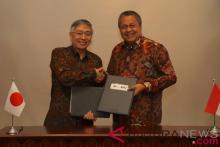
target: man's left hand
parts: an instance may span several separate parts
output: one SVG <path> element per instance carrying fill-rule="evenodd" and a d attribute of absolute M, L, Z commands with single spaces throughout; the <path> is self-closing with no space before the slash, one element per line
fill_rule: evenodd
<path fill-rule="evenodd" d="M 144 90 L 146 89 L 146 86 L 143 84 L 137 84 L 133 85 L 130 89 L 129 87 L 129 90 L 133 90 L 134 92 L 134 96 L 138 95 L 139 94 Z"/>

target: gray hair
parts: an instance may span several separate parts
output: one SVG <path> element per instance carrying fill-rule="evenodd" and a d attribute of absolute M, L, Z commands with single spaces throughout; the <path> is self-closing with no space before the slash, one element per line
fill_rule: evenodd
<path fill-rule="evenodd" d="M 135 17 L 137 21 L 140 26 L 142 25 L 142 20 L 140 16 L 137 12 L 131 10 L 127 10 L 127 11 L 122 12 L 119 17 L 118 20 L 118 26 L 120 29 L 120 22 L 122 17 L 125 16 L 134 16 Z"/>
<path fill-rule="evenodd" d="M 79 25 L 83 24 L 86 25 L 91 28 L 92 32 L 93 32 L 92 25 L 88 20 L 84 19 L 80 19 L 75 21 L 71 24 L 70 30 L 71 32 L 76 29 Z"/>

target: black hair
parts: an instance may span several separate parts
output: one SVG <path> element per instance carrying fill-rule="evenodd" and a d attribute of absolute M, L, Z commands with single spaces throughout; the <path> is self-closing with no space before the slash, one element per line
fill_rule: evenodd
<path fill-rule="evenodd" d="M 137 21 L 140 26 L 142 25 L 142 20 L 140 16 L 137 12 L 131 10 L 127 10 L 127 11 L 122 12 L 119 17 L 118 20 L 118 26 L 120 29 L 120 22 L 122 17 L 125 16 L 134 16 L 135 17 Z"/>

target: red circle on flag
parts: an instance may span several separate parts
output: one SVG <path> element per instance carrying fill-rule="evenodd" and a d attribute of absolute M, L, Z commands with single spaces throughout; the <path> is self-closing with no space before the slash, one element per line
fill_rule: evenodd
<path fill-rule="evenodd" d="M 18 106 L 22 104 L 23 103 L 23 99 L 22 95 L 18 92 L 14 92 L 10 97 L 10 101 L 13 106 Z"/>

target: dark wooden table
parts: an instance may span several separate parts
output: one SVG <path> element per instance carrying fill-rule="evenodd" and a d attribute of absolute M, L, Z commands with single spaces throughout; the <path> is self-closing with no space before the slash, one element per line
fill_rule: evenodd
<path fill-rule="evenodd" d="M 18 135 L 8 135 L 7 132 L 10 127 L 6 127 L 0 130 L 0 146 L 13 147 L 23 146 L 32 147 L 38 146 L 41 147 L 100 147 L 112 147 L 116 146 L 123 147 L 133 147 L 158 146 L 170 146 L 168 147 L 177 146 L 220 146 L 220 134 L 216 135 L 208 135 L 208 131 L 209 127 L 187 126 L 150 126 L 146 127 L 140 126 L 125 127 L 121 135 L 118 131 L 114 136 L 119 137 L 125 142 L 123 143 L 108 136 L 109 132 L 110 132 L 121 127 L 114 128 L 109 126 L 80 127 L 76 128 L 46 128 L 42 126 L 25 126 Z M 19 130 L 21 127 L 15 127 Z"/>

